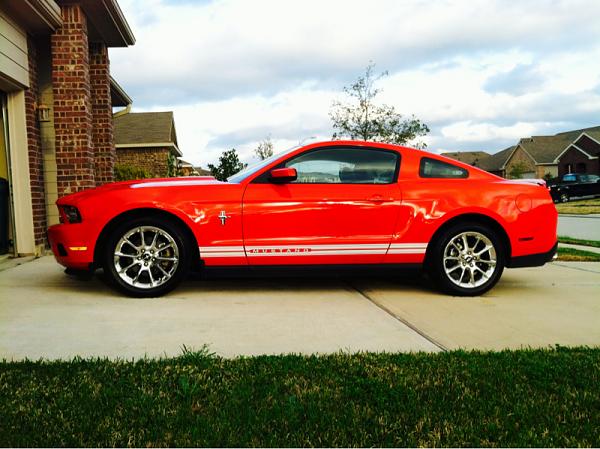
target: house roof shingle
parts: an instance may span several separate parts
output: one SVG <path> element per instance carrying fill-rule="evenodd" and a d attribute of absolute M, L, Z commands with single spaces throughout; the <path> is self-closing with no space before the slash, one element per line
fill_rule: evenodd
<path fill-rule="evenodd" d="M 451 152 L 443 153 L 440 155 L 447 157 L 457 160 L 461 162 L 476 166 L 479 166 L 480 161 L 489 157 L 490 155 L 489 153 L 482 151 L 466 151 L 462 152 Z"/>
<path fill-rule="evenodd" d="M 512 146 L 493 154 L 486 158 L 481 160 L 478 167 L 487 171 L 499 171 L 503 169 L 508 159 L 516 147 L 517 146 Z"/>
<path fill-rule="evenodd" d="M 564 132 L 551 136 L 533 136 L 529 138 L 521 139 L 519 143 L 524 150 L 539 164 L 548 163 L 553 163 L 556 158 L 572 143 L 584 132 L 591 137 L 600 141 L 600 126 L 586 128 Z"/>
<path fill-rule="evenodd" d="M 173 132 L 173 113 L 170 111 L 166 112 L 158 112 L 128 113 L 114 117 L 114 136 L 116 144 L 132 144 L 176 142 L 176 138 Z"/>
<path fill-rule="evenodd" d="M 600 139 L 600 126 L 593 126 L 595 127 L 590 127 L 576 130 L 559 133 L 558 132 L 557 136 L 566 135 L 571 135 L 573 139 L 574 139 L 584 132 L 595 139 L 598 140 Z"/>
<path fill-rule="evenodd" d="M 528 138 L 521 139 L 518 144 L 534 159 L 535 163 L 552 163 L 557 156 L 573 141 L 574 137 L 566 136 L 557 136 L 535 136 Z"/>

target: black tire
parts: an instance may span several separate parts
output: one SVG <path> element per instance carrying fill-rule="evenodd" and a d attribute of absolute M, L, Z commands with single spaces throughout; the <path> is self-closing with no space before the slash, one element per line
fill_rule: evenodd
<path fill-rule="evenodd" d="M 561 203 L 565 203 L 569 201 L 570 199 L 569 194 L 565 192 L 560 194 L 560 201 Z"/>
<path fill-rule="evenodd" d="M 488 227 L 479 223 L 465 223 L 454 224 L 447 229 L 434 240 L 427 256 L 427 266 L 429 274 L 439 289 L 446 293 L 457 296 L 478 296 L 488 291 L 497 283 L 501 276 L 505 265 L 505 249 L 498 234 Z M 463 252 L 456 245 L 460 246 L 464 234 L 467 239 L 467 250 Z M 475 255 L 490 244 L 493 248 L 483 254 Z M 462 280 L 474 281 L 468 287 Z M 475 243 L 478 236 L 483 236 L 479 243 Z M 475 245 L 469 253 L 467 253 L 470 245 Z M 491 265 L 495 257 L 495 265 Z M 483 270 L 488 276 L 482 275 Z M 474 273 L 472 278 L 470 273 Z"/>
<path fill-rule="evenodd" d="M 108 238 L 102 256 L 102 264 L 106 278 L 114 288 L 132 297 L 156 297 L 164 295 L 175 288 L 189 274 L 191 251 L 191 244 L 186 237 L 186 233 L 182 226 L 168 219 L 160 217 L 149 217 L 129 220 L 118 226 Z M 133 245 L 122 240 L 129 234 Z M 127 256 L 119 257 L 123 252 L 127 252 Z M 142 234 L 145 241 L 144 246 L 141 242 Z M 140 246 L 137 250 L 133 249 L 136 245 Z M 158 258 L 166 260 L 155 260 L 155 256 Z M 150 248 L 154 248 L 150 256 Z M 132 267 L 125 271 L 126 266 Z M 152 233 L 157 234 L 155 239 Z M 151 246 L 147 244 L 151 241 Z"/>

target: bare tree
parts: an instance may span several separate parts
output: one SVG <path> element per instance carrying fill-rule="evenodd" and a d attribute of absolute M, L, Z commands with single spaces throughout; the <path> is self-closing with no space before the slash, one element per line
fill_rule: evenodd
<path fill-rule="evenodd" d="M 266 159 L 273 155 L 273 144 L 271 140 L 270 136 L 259 142 L 258 147 L 254 151 L 257 156 L 262 160 Z"/>
<path fill-rule="evenodd" d="M 374 87 L 375 83 L 383 77 L 389 75 L 386 70 L 376 77 L 373 72 L 375 66 L 372 62 L 366 67 L 365 74 L 361 76 L 352 84 L 343 88 L 344 92 L 350 97 L 348 102 L 344 103 L 337 101 L 333 102 L 330 114 L 334 130 L 333 139 L 347 138 L 399 144 L 404 144 L 428 133 L 430 128 L 415 117 L 405 118 L 395 110 L 394 106 L 386 105 L 376 105 L 374 99 L 382 91 Z M 419 142 L 413 145 L 423 148 L 427 146 L 425 142 Z"/>

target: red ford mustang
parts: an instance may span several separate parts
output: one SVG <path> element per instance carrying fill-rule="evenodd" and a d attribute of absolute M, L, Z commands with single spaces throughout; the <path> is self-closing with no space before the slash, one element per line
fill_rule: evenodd
<path fill-rule="evenodd" d="M 49 241 L 57 261 L 72 270 L 91 270 L 102 266 L 107 277 L 119 290 L 134 296 L 158 296 L 171 290 L 185 277 L 191 267 L 287 267 L 360 266 L 398 268 L 417 265 L 424 268 L 442 290 L 455 295 L 480 295 L 495 285 L 505 267 L 540 266 L 553 258 L 557 245 L 557 213 L 547 189 L 533 183 L 509 181 L 468 165 L 427 152 L 393 145 L 353 141 L 332 141 L 292 149 L 256 164 L 221 182 L 209 177 L 154 179 L 114 183 L 63 197 L 57 200 L 62 223 L 48 228 Z"/>

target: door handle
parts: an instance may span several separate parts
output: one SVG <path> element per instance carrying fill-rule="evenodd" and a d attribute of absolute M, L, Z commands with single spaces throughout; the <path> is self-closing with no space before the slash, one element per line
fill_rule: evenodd
<path fill-rule="evenodd" d="M 380 203 L 384 201 L 384 197 L 381 195 L 374 195 L 369 198 L 369 201 L 373 202 Z"/>

